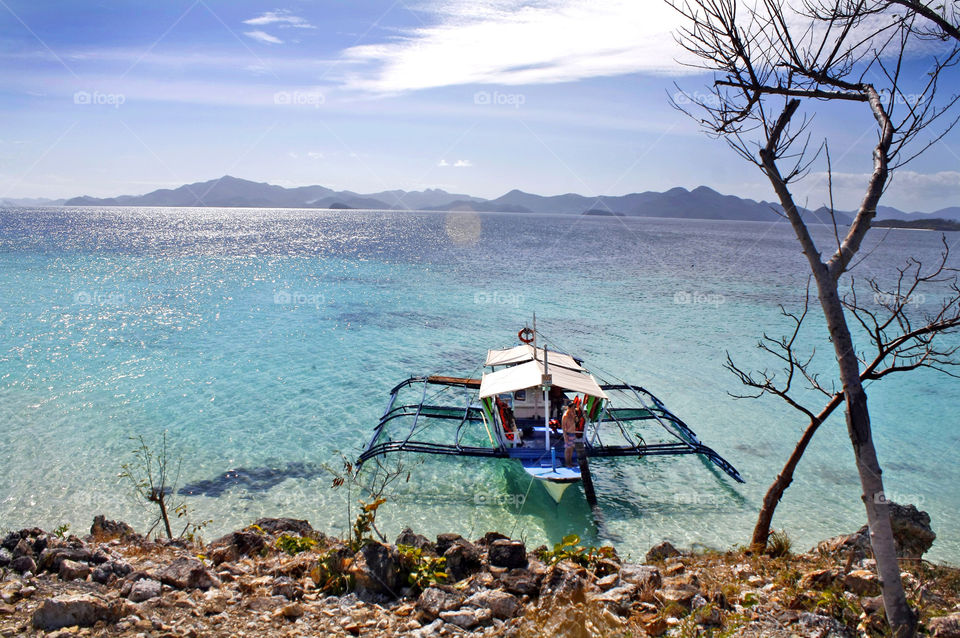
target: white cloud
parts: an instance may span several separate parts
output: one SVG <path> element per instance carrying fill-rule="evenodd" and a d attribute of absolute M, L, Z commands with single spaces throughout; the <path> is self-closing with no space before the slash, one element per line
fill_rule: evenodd
<path fill-rule="evenodd" d="M 455 167 L 472 167 L 473 165 L 471 161 L 470 160 L 466 160 L 460 159 L 462 160 L 458 160 L 452 165 Z"/>
<path fill-rule="evenodd" d="M 289 10 L 279 9 L 278 10 L 266 12 L 260 16 L 243 21 L 244 24 L 255 26 L 262 26 L 272 24 L 278 25 L 283 28 L 302 28 L 309 29 L 316 28 L 304 19 L 292 14 Z"/>
<path fill-rule="evenodd" d="M 306 155 L 311 159 L 321 159 L 324 157 L 323 153 L 311 151 L 308 151 Z"/>
<path fill-rule="evenodd" d="M 589 0 L 546 0 L 533 4 L 525 0 L 481 0 L 475 4 L 443 0 L 429 8 L 435 15 L 435 24 L 406 31 L 390 42 L 352 47 L 343 52 L 346 60 L 368 65 L 366 71 L 353 76 L 349 81 L 352 88 L 386 93 L 462 84 L 489 83 L 508 85 L 573 81 L 589 77 L 619 75 L 638 72 L 679 74 L 690 70 L 673 60 L 682 53 L 671 33 L 679 23 L 678 14 L 665 3 L 615 0 L 599 3 Z"/>
<path fill-rule="evenodd" d="M 446 161 L 447 160 L 442 159 L 438 162 L 437 166 L 440 167 L 447 167 L 451 165 Z"/>
<path fill-rule="evenodd" d="M 244 35 L 260 42 L 271 44 L 282 44 L 284 41 L 261 30 L 254 30 L 256 31 L 244 32 Z"/>

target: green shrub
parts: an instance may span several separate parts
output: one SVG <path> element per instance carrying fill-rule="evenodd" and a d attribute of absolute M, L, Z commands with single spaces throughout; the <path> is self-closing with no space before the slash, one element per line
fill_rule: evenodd
<path fill-rule="evenodd" d="M 446 582 L 449 577 L 446 571 L 446 558 L 433 556 L 424 553 L 422 549 L 405 545 L 398 545 L 397 548 L 400 555 L 401 568 L 407 575 L 407 580 L 410 585 L 421 590 L 433 585 Z"/>
<path fill-rule="evenodd" d="M 307 551 L 313 548 L 317 545 L 317 541 L 308 537 L 302 537 L 285 533 L 278 537 L 274 544 L 276 548 L 292 556 L 302 552 Z"/>

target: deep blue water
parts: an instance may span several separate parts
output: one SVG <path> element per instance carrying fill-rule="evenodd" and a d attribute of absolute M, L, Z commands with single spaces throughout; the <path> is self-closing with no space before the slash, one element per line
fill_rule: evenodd
<path fill-rule="evenodd" d="M 734 401 L 727 393 L 744 391 L 722 364 L 728 351 L 746 367 L 773 367 L 754 346 L 763 331 L 777 337 L 789 329 L 777 305 L 800 309 L 806 284 L 806 264 L 787 226 L 779 224 L 531 215 L 208 209 L 13 209 L 0 213 L 0 528 L 31 524 L 85 528 L 99 511 L 143 527 L 150 515 L 136 504 L 118 473 L 140 433 L 153 443 L 167 430 L 172 454 L 183 458 L 180 485 L 190 488 L 186 501 L 197 519 L 213 518 L 207 538 L 267 515 L 295 515 L 330 533 L 347 526 L 346 491 L 333 489 L 324 465 L 340 466 L 340 454 L 355 457 L 383 409 L 389 388 L 409 375 L 475 373 L 487 348 L 508 346 L 535 311 L 542 331 L 592 366 L 643 385 L 659 396 L 709 444 L 735 464 L 749 483 L 736 486 L 693 457 L 599 462 L 593 467 L 603 521 L 594 521 L 579 489 L 570 490 L 558 508 L 508 463 L 430 457 L 392 490 L 380 526 L 392 534 L 409 525 L 424 535 L 450 531 L 475 536 L 494 528 L 538 544 L 575 531 L 591 543 L 612 542 L 625 554 L 639 556 L 658 540 L 722 547 L 747 541 L 761 496 L 805 426 L 799 414 L 771 399 Z M 871 385 L 870 405 L 889 496 L 927 509 L 939 536 L 931 557 L 960 563 L 960 504 L 956 412 L 960 391 L 956 379 L 922 370 Z M 852 454 L 840 413 L 816 435 L 774 523 L 788 531 L 799 549 L 862 524 L 864 518 Z M 941 247 L 937 233 L 874 230 L 854 276 L 890 280 L 909 255 L 932 263 Z M 818 351 L 817 368 L 829 375 L 833 356 L 814 302 L 801 343 Z M 832 240 L 826 227 L 814 231 L 826 252 Z M 937 294 L 929 293 L 916 312 L 934 308 Z M 808 392 L 811 408 L 823 401 Z"/>

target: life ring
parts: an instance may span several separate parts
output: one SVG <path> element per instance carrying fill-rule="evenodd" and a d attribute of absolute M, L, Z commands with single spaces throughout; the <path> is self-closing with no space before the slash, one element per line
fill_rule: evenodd
<path fill-rule="evenodd" d="M 526 327 L 518 332 L 518 337 L 520 341 L 526 344 L 531 344 L 534 340 L 535 333 L 530 327 Z"/>

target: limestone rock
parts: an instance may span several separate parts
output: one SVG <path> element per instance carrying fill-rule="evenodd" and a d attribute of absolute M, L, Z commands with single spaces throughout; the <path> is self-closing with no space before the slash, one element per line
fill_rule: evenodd
<path fill-rule="evenodd" d="M 437 554 L 442 556 L 446 551 L 450 547 L 456 542 L 461 541 L 467 542 L 458 534 L 446 533 L 437 535 L 436 548 Z"/>
<path fill-rule="evenodd" d="M 234 562 L 245 556 L 253 556 L 264 550 L 266 546 L 266 541 L 263 535 L 253 530 L 244 530 L 228 534 L 212 542 L 209 547 L 209 555 L 213 563 L 218 565 L 224 562 Z"/>
<path fill-rule="evenodd" d="M 541 593 L 542 597 L 557 597 L 568 598 L 576 602 L 582 602 L 584 598 L 584 592 L 586 584 L 587 573 L 584 568 L 567 560 L 563 560 L 555 564 L 547 571 L 542 584 Z"/>
<path fill-rule="evenodd" d="M 932 636 L 936 638 L 960 638 L 960 612 L 948 615 L 939 617 L 930 620 L 928 624 L 928 628 Z"/>
<path fill-rule="evenodd" d="M 13 559 L 12 553 L 6 548 L 0 547 L 0 568 L 7 567 Z"/>
<path fill-rule="evenodd" d="M 21 538 L 13 548 L 12 555 L 14 559 L 26 556 L 33 557 L 33 546 L 25 538 Z"/>
<path fill-rule="evenodd" d="M 296 582 L 292 578 L 284 576 L 276 579 L 273 584 L 272 589 L 272 594 L 282 596 L 290 600 L 298 600 L 302 598 L 304 594 L 303 588 Z"/>
<path fill-rule="evenodd" d="M 440 617 L 443 621 L 457 626 L 463 629 L 471 629 L 478 625 L 488 623 L 492 617 L 492 612 L 488 609 L 475 609 L 466 608 L 458 610 L 446 611 L 440 613 Z"/>
<path fill-rule="evenodd" d="M 504 590 L 517 595 L 522 595 L 533 596 L 537 595 L 540 589 L 542 576 L 528 569 L 516 568 L 505 572 L 499 576 L 499 580 Z"/>
<path fill-rule="evenodd" d="M 38 562 L 39 569 L 58 573 L 60 569 L 60 565 L 63 560 L 68 560 L 90 564 L 101 564 L 108 561 L 107 556 L 101 552 L 94 552 L 87 548 L 82 547 L 48 547 L 41 553 Z"/>
<path fill-rule="evenodd" d="M 509 568 L 521 568 L 527 565 L 526 547 L 522 541 L 515 541 L 507 539 L 496 539 L 489 545 L 488 556 L 489 563 L 493 566 Z"/>
<path fill-rule="evenodd" d="M 160 596 L 162 587 L 160 582 L 152 579 L 144 579 L 136 582 L 131 587 L 128 597 L 132 602 L 139 603 Z"/>
<path fill-rule="evenodd" d="M 138 536 L 132 527 L 124 522 L 118 521 L 106 520 L 103 514 L 95 516 L 90 531 L 91 535 L 98 539 L 102 539 L 121 538 L 125 539 L 134 538 Z"/>
<path fill-rule="evenodd" d="M 433 544 L 425 537 L 415 533 L 408 527 L 401 531 L 395 542 L 395 545 L 404 545 L 418 548 L 422 550 L 426 549 L 433 550 Z"/>
<path fill-rule="evenodd" d="M 625 565 L 621 568 L 620 575 L 620 579 L 627 582 L 635 585 L 641 589 L 655 589 L 660 587 L 662 583 L 662 578 L 660 572 L 656 567 L 645 565 Z"/>
<path fill-rule="evenodd" d="M 590 596 L 588 600 L 590 604 L 600 603 L 619 613 L 624 614 L 628 613 L 635 594 L 637 593 L 638 587 L 630 583 L 625 584 L 608 590 L 602 593 Z"/>
<path fill-rule="evenodd" d="M 23 556 L 13 559 L 10 563 L 10 569 L 21 574 L 29 572 L 35 574 L 37 570 L 37 566 L 33 558 L 29 556 Z"/>
<path fill-rule="evenodd" d="M 930 525 L 930 516 L 912 505 L 904 506 L 888 501 L 892 529 L 898 557 L 918 559 L 931 547 L 936 537 Z M 814 550 L 821 553 L 839 553 L 845 556 L 852 551 L 855 557 L 861 559 L 872 555 L 868 526 L 864 525 L 854 534 L 838 536 L 821 542 Z"/>
<path fill-rule="evenodd" d="M 830 568 L 811 571 L 803 575 L 799 582 L 799 586 L 804 589 L 811 589 L 822 590 L 827 588 L 836 580 L 841 577 L 841 570 L 834 568 Z"/>
<path fill-rule="evenodd" d="M 416 607 L 429 621 L 439 617 L 441 612 L 458 609 L 463 601 L 460 596 L 452 590 L 443 589 L 436 587 L 427 587 L 420 595 L 416 603 Z"/>
<path fill-rule="evenodd" d="M 314 534 L 314 530 L 308 521 L 289 518 L 262 518 L 257 520 L 254 524 L 265 532 L 272 535 L 278 535 L 285 532 L 290 533 L 304 537 L 310 537 Z"/>
<path fill-rule="evenodd" d="M 80 580 L 85 580 L 90 575 L 91 569 L 86 563 L 77 562 L 67 559 L 61 561 L 58 574 L 60 579 L 65 581 Z"/>
<path fill-rule="evenodd" d="M 845 575 L 843 581 L 844 589 L 860 596 L 878 596 L 881 592 L 877 576 L 874 572 L 867 570 L 855 570 Z"/>
<path fill-rule="evenodd" d="M 32 618 L 33 626 L 38 629 L 49 631 L 72 626 L 91 627 L 99 621 L 111 621 L 113 617 L 112 609 L 101 599 L 91 595 L 84 594 L 59 596 L 44 600 L 43 604 L 35 611 Z"/>
<path fill-rule="evenodd" d="M 166 567 L 159 571 L 157 575 L 162 583 L 176 589 L 199 589 L 206 590 L 212 587 L 220 587 L 220 581 L 198 560 L 186 558 L 178 558 Z"/>
<path fill-rule="evenodd" d="M 357 552 L 350 567 L 350 572 L 354 577 L 358 587 L 369 592 L 385 594 L 396 598 L 400 590 L 399 555 L 394 547 L 376 542 L 370 542 Z"/>
<path fill-rule="evenodd" d="M 482 565 L 482 558 L 479 549 L 474 545 L 468 541 L 461 539 L 452 544 L 443 554 L 446 561 L 446 567 L 448 572 L 454 581 L 458 581 L 478 571 Z"/>
<path fill-rule="evenodd" d="M 656 545 L 649 550 L 646 555 L 646 562 L 656 562 L 670 557 L 679 556 L 680 552 L 670 543 L 667 540 Z"/>
<path fill-rule="evenodd" d="M 482 590 L 467 598 L 464 604 L 475 607 L 489 609 L 495 618 L 504 619 L 511 618 L 516 614 L 519 607 L 519 602 L 516 597 L 506 592 L 498 590 Z"/>

